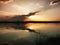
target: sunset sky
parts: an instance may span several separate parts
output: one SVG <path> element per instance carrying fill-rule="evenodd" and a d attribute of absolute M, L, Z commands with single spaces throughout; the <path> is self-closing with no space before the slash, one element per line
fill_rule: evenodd
<path fill-rule="evenodd" d="M 59 12 L 60 12 L 60 0 L 9 0 L 9 1 L 5 1 L 5 2 L 3 1 L 3 4 L 2 1 L 0 1 L 0 16 L 16 16 L 16 15 L 28 15 L 29 13 L 32 13 L 37 11 L 41 11 L 34 15 L 34 16 L 31 16 L 27 18 L 28 21 L 29 19 L 33 21 L 60 21 L 60 13 Z M 8 3 L 5 3 L 5 2 L 8 2 Z M 37 17 L 39 17 L 37 18 Z M 10 1 L 10 2 L 9 2 Z M 37 16 L 38 15 L 38 16 Z M 36 19 L 35 18 L 36 18 Z"/>

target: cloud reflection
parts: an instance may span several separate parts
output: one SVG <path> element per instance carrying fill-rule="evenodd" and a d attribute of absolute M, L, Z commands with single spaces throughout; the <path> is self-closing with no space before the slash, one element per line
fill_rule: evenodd
<path fill-rule="evenodd" d="M 35 31 L 40 32 L 40 34 L 37 34 L 32 32 L 27 32 L 25 30 L 21 30 L 20 28 L 18 28 L 17 29 L 15 27 L 12 26 L 21 27 L 19 26 L 20 24 L 22 24 L 22 23 L 19 23 L 19 25 L 16 25 L 17 23 L 16 24 L 10 23 L 7 24 L 5 23 L 4 24 L 2 23 L 2 24 L 0 24 L 0 40 L 1 42 L 10 42 L 11 43 L 17 44 L 17 42 L 23 42 L 24 43 L 23 41 L 21 41 L 21 39 L 29 42 L 29 43 L 31 43 L 31 44 L 36 44 L 35 41 L 38 41 L 37 39 L 41 38 L 41 37 L 44 37 L 45 40 L 44 34 L 45 36 L 48 36 L 46 37 L 47 39 L 48 37 L 55 37 L 56 35 L 60 35 L 60 24 L 59 23 L 57 24 L 56 23 L 29 23 L 24 25 L 25 25 L 27 28 L 33 27 L 31 29 L 34 29 Z M 37 37 L 37 36 L 40 36 L 40 37 Z M 36 38 L 38 38 L 36 39 Z M 11 42 L 10 41 L 11 41 Z M 20 44 L 20 43 L 19 44 Z"/>

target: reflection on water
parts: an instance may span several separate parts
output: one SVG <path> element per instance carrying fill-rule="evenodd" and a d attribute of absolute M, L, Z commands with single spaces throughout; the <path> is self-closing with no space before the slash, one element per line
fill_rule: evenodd
<path fill-rule="evenodd" d="M 2 45 L 4 43 L 5 44 L 5 43 L 9 43 L 11 45 L 12 43 L 13 45 L 25 45 L 26 44 L 26 45 L 29 45 L 30 44 L 30 45 L 37 45 L 38 44 L 44 43 L 44 41 L 46 41 L 48 38 L 52 37 L 55 38 L 60 35 L 60 24 L 59 23 L 57 24 L 57 23 L 27 23 L 27 24 L 26 23 L 0 23 L 0 43 Z M 34 31 L 39 32 L 39 34 L 33 32 L 30 32 L 26 28 L 34 30 Z M 59 38 L 60 39 L 60 38 Z M 60 41 L 60 40 L 59 41 Z"/>

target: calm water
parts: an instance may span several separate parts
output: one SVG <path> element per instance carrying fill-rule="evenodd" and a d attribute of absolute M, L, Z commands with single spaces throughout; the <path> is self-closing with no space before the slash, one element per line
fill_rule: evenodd
<path fill-rule="evenodd" d="M 42 43 L 46 42 L 47 39 L 53 37 L 53 38 L 60 37 L 60 24 L 58 23 L 59 24 L 55 23 L 26 23 L 28 24 L 22 23 L 0 23 L 0 45 L 5 44 L 3 45 L 7 44 L 6 45 L 8 44 L 13 45 L 34 45 L 43 44 L 40 42 L 44 42 Z M 39 33 L 31 32 L 25 28 L 27 28 L 33 30 L 37 32 Z M 47 42 L 48 42 L 48 41 L 47 40 Z"/>

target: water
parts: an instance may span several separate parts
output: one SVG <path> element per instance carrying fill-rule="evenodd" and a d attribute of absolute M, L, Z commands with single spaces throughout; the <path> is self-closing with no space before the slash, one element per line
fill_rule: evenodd
<path fill-rule="evenodd" d="M 0 45 L 4 44 L 17 45 L 33 45 L 44 44 L 49 41 L 45 41 L 52 37 L 55 39 L 56 37 L 59 37 L 60 37 L 60 27 L 60 23 L 26 23 L 28 24 L 24 23 L 0 23 Z M 39 34 L 38 34 L 34 32 L 29 32 L 26 28 L 32 29 L 36 31 L 37 32 L 39 32 Z M 60 41 L 59 39 L 58 38 L 56 38 Z"/>

